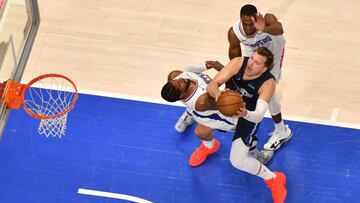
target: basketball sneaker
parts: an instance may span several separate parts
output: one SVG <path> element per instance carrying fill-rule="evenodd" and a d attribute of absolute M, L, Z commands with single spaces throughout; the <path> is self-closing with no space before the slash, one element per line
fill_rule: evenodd
<path fill-rule="evenodd" d="M 280 133 L 280 132 L 275 131 L 270 134 L 271 137 L 270 138 L 264 145 L 264 149 L 267 150 L 274 150 L 272 151 L 279 149 L 281 145 L 289 140 L 292 136 L 292 132 L 288 125 L 285 125 L 285 131 Z"/>
<path fill-rule="evenodd" d="M 215 138 L 214 139 L 214 146 L 211 148 L 206 147 L 204 144 L 200 144 L 202 145 L 196 149 L 192 154 L 189 160 L 189 165 L 193 167 L 195 167 L 201 165 L 206 160 L 208 156 L 214 153 L 218 150 L 220 146 L 220 142 Z"/>
<path fill-rule="evenodd" d="M 190 115 L 186 110 L 178 120 L 175 126 L 176 131 L 180 133 L 183 133 L 189 125 L 190 126 L 193 122 L 194 124 L 194 119 L 192 115 Z"/>
<path fill-rule="evenodd" d="M 284 173 L 280 172 L 274 172 L 276 175 L 276 177 L 271 179 L 265 180 L 264 181 L 268 188 L 271 190 L 272 196 L 274 203 L 282 203 L 285 201 L 287 193 L 286 184 L 286 177 Z"/>

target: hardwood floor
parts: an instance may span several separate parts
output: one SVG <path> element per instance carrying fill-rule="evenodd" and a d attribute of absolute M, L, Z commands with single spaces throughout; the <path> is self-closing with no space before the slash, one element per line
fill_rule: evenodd
<path fill-rule="evenodd" d="M 212 0 L 131 0 L 65 0 L 59 1 L 39 0 L 41 23 L 39 32 L 23 78 L 24 82 L 40 74 L 52 72 L 64 74 L 72 78 L 77 83 L 79 88 L 160 99 L 159 92 L 169 71 L 188 65 L 200 63 L 210 59 L 227 63 L 227 30 L 239 17 L 239 8 L 246 2 L 250 2 L 257 6 L 261 13 L 269 12 L 274 13 L 283 24 L 287 41 L 284 60 L 282 78 L 277 90 L 280 95 L 284 116 L 301 117 L 348 123 L 360 124 L 360 57 L 357 51 L 360 47 L 360 13 L 356 11 L 360 6 L 360 1 L 339 1 L 311 0 L 297 1 L 292 0 L 256 1 Z"/>

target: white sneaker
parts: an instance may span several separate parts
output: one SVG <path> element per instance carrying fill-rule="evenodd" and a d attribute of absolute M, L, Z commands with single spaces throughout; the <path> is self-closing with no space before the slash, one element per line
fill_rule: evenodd
<path fill-rule="evenodd" d="M 194 124 L 194 120 L 193 116 L 188 114 L 186 110 L 178 120 L 175 126 L 176 131 L 180 133 L 183 133 L 189 125 L 190 126 L 193 122 Z"/>
<path fill-rule="evenodd" d="M 275 150 L 279 149 L 282 144 L 286 142 L 292 137 L 292 133 L 288 125 L 285 125 L 285 132 L 281 133 L 275 131 L 270 134 L 271 136 L 269 140 L 268 140 L 266 144 L 264 144 L 264 149 L 267 150 Z"/>
<path fill-rule="evenodd" d="M 269 162 L 272 158 L 274 154 L 274 151 L 270 150 L 261 150 L 258 154 L 256 158 L 257 160 L 263 164 L 265 164 Z"/>

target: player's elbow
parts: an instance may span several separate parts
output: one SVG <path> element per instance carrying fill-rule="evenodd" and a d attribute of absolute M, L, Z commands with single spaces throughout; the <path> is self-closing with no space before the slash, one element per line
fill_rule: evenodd
<path fill-rule="evenodd" d="M 279 21 L 277 25 L 278 26 L 279 34 L 280 35 L 284 33 L 284 31 L 281 23 Z"/>

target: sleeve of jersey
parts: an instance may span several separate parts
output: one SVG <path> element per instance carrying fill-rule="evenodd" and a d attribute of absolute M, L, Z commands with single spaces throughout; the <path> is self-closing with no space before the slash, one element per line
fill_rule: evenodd
<path fill-rule="evenodd" d="M 202 72 L 207 70 L 205 66 L 205 64 L 200 64 L 198 65 L 194 65 L 185 67 L 183 70 L 186 71 L 195 73 L 196 72 Z"/>
<path fill-rule="evenodd" d="M 256 109 L 253 111 L 247 111 L 247 114 L 244 118 L 249 121 L 252 122 L 257 123 L 261 122 L 261 121 L 263 118 L 269 105 L 268 104 L 266 101 L 259 99 L 257 101 Z"/>
<path fill-rule="evenodd" d="M 192 95 L 186 100 L 184 102 L 185 105 L 192 110 L 196 110 L 196 103 L 200 96 L 206 92 L 202 88 L 198 87 L 197 88 L 193 94 L 194 95 Z"/>

